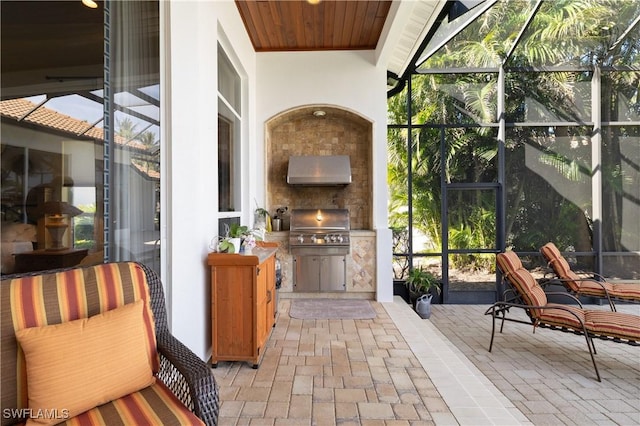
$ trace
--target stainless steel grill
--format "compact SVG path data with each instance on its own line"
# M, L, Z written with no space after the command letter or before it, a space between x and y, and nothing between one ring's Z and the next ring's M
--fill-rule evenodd
M349 211L345 209L292 209L290 217L290 248L291 254L298 255L312 254L323 255L347 255L350 251L350 224Z
M293 256L294 266L293 283L295 292L333 292L346 290L346 257L350 251L350 228L349 211L345 209L293 209L290 216L290 251Z

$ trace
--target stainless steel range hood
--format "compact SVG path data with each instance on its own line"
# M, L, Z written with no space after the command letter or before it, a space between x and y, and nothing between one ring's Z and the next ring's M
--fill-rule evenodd
M352 180L351 172L350 159L348 155L334 155L318 156L307 155L303 156L293 156L289 157L287 183L293 185L320 186L333 186L350 184Z

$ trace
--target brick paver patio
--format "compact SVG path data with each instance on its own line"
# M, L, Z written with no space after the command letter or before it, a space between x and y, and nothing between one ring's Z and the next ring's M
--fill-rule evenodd
M640 424L640 348L622 344L596 341L597 357L603 382L596 381L583 337L543 329L531 334L531 326L507 323L504 334L497 336L493 353L488 353L491 320L483 315L486 305L434 305L431 320L420 319L408 306L396 298L395 303L373 303L378 317L370 320L299 320L288 317L289 299L281 299L278 319L260 367L256 370L244 362L220 362L214 373L221 390L220 425L384 425L576 424L614 424L625 425ZM620 310L640 314L640 306L625 307Z

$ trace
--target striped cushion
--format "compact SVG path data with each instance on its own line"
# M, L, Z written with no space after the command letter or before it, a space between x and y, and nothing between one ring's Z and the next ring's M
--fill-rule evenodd
M595 334L621 338L636 341L640 341L640 316L625 313L600 310L589 310L585 312L585 320L587 329Z
M565 280L564 284L569 287L570 291L575 293L579 292L579 286L580 277L572 271L569 264L555 245L554 243L550 242L543 246L540 250L550 266L559 278Z
M640 301L640 284L624 283L606 283L610 285L610 287L608 290L611 296L617 298L629 300Z
M554 244L550 242L543 246L540 250L558 277L564 280L566 285L573 292L588 296L601 297L606 297L605 289L610 296L616 298L636 301L640 301L640 285L629 283L623 283L595 282L593 278L586 279L573 272L568 263Z
M546 294L533 277L522 265L517 255L513 251L497 254L497 263L504 276L519 293L525 304L536 306L546 306L541 309L531 309L531 316L541 323L554 326L566 327L578 331L583 331L582 323L587 331L596 335L620 338L633 341L640 341L640 316L603 310L584 310L577 306L547 303Z
M150 297L145 273L137 264L129 262L96 265L86 268L13 279L2 280L2 290L0 294L0 349L2 386L1 407L6 408L26 408L28 403L24 356L16 341L15 332L24 328L48 325L93 316L99 313L142 299L145 305L143 314L147 338L147 349L154 362L153 371L157 373L159 365L155 339L155 327L152 312L149 303ZM12 420L2 417L2 424L11 424Z
M183 405L176 397L159 379L155 384L119 399L100 406L86 412L66 421L61 425L74 426L113 425L161 425L165 426L200 425L205 424Z
M585 317L586 312L577 306L549 303L538 318L540 322L551 325L570 328L579 331L583 330L582 324L586 322Z
M545 306L548 302L544 291L539 285L533 276L525 269L524 269L520 260L516 253L510 251L503 253L498 253L497 258L498 266L502 272L504 277L515 287L525 304L533 306ZM532 309L530 314L534 317L537 317L543 312L538 309Z

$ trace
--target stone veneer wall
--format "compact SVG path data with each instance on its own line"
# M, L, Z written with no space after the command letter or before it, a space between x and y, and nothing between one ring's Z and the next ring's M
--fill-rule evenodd
M350 210L351 230L369 230L372 225L372 172L371 168L372 136L372 124L365 119L349 111L333 107L316 105L303 107L280 114L266 123L266 146L267 194L266 207L273 217L277 208L286 206L290 209L301 208L346 208ZM350 155L352 184L342 187L298 187L289 185L286 181L289 155ZM327 113L324 117L317 117L312 114L317 110L321 110Z

